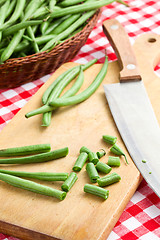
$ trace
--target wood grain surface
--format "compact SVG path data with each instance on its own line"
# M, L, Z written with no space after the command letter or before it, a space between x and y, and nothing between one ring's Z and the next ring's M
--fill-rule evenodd
M0 144L1 148L43 143L50 143L53 149L69 146L69 153L67 157L57 160L44 163L7 166L1 165L0 167L4 169L31 171L68 172L70 173L79 153L79 149L84 145L94 151L104 148L107 152L106 156L102 158L102 162L107 162L107 159L110 154L109 149L111 147L102 141L102 135L107 134L117 136L119 145L125 152L130 165L126 165L123 157L121 157L121 166L112 170L120 174L122 178L120 182L106 188L110 191L109 197L106 201L100 198L83 192L83 185L90 183L84 167L78 174L78 179L76 183L68 193L66 198L63 202L53 198L16 188L0 181L0 232L8 234L26 240L49 240L53 239L74 240L105 240L113 228L123 211L125 207L137 188L141 180L141 176L131 159L120 136L110 112L103 89L103 85L101 85L94 95L84 102L75 106L58 109L53 115L51 125L47 128L41 127L41 115L26 119L24 115L29 111L41 106L41 96L45 90L56 77L67 69L77 64L75 63L66 63L58 69L30 100L15 116L2 131L0 134ZM153 68L160 59L160 40L159 36L152 34L145 34L136 39L134 47L141 74L156 115L160 123L160 113L159 109L160 97L160 78L154 74ZM119 67L117 62L109 63L108 72L103 84L107 84L114 83L119 81ZM101 68L101 64L96 64L89 69L85 71L85 82L81 89L84 90L93 80ZM36 180L38 182L59 189L60 189L62 182L50 183L44 182ZM154 41L149 41L149 39L157 39Z

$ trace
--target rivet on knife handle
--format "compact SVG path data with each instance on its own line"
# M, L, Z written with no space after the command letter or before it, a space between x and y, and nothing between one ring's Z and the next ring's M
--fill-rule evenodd
M115 19L111 19L103 22L103 29L104 33L108 39L115 52L119 62L121 68L120 75L120 82L137 81L141 80L141 78L137 64L136 58L133 51L130 43L129 38L122 25Z

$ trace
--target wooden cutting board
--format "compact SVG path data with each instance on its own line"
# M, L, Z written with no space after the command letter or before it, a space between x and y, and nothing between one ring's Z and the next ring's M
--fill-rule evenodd
M141 180L140 174L131 159L124 145L113 120L105 97L102 85L99 88L87 101L75 106L60 109L53 114L51 125L47 128L41 127L41 115L28 119L24 117L25 113L34 109L41 105L41 97L43 93L50 84L56 77L67 69L77 64L75 63L66 63L57 70L51 77L31 99L18 113L8 125L4 128L0 134L0 147L2 148L42 143L51 143L53 149L69 146L69 153L67 157L61 159L39 164L30 164L10 166L1 166L1 168L7 169L31 171L70 172L79 153L79 149L84 145L94 151L104 148L107 152L106 156L102 158L103 163L107 161L110 146L102 141L102 135L107 134L117 136L119 144L127 156L130 165L126 165L123 156L121 159L121 166L112 170L120 174L122 178L120 182L106 188L110 191L109 197L106 201L100 198L83 192L83 187L89 180L84 167L78 175L78 179L76 183L67 195L66 199L62 201L49 197L19 189L0 181L0 232L15 236L21 239L30 240L49 240L53 239L74 240L105 240L113 228L123 211L125 207L137 188ZM154 74L153 68L160 59L160 37L153 34L145 34L136 39L134 48L140 68L143 79L158 120L160 123L160 78ZM109 63L108 73L103 83L107 84L111 83L118 82L119 68L117 62ZM101 68L101 64L97 64L85 71L85 82L81 90L86 88L93 80ZM36 181L58 189L61 187L62 182L51 183Z

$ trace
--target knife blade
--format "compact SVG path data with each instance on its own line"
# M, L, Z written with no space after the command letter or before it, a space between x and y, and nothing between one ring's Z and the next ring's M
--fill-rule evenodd
M113 84L105 84L104 89L110 110L117 127L129 153L132 159L146 181L156 194L160 197L160 128L143 82L140 74L135 56L127 34L122 25L115 19L110 19L103 22L103 30L115 52L121 69L120 74L120 82Z

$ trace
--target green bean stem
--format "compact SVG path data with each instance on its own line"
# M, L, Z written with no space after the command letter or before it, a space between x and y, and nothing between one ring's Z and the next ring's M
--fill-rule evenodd
M99 161L96 165L96 168L98 172L102 172L103 173L108 174L112 169L110 166L105 163Z
M41 153L48 152L51 150L51 145L49 144L35 144L37 145L32 145L17 147L2 149L0 149L0 157L19 156L29 155Z
M80 150L80 153L85 152L88 154L93 151L90 150L90 149L84 146L82 146Z
M100 187L102 187L107 186L120 181L121 179L121 177L116 173L111 173L111 174L98 179L97 182Z
M115 154L121 156L122 154L125 158L127 165L128 163L126 156L121 148L116 144L114 144L110 149L111 152Z
M96 168L92 162L88 163L87 162L86 169L86 170L90 179L91 182L93 183L97 182L97 180L99 177L98 173Z
M105 61L100 71L94 80L87 89L86 89L82 92L74 96L63 99L60 98L55 100L54 101L49 103L50 106L57 107L67 106L77 104L82 102L89 98L97 89L99 87L106 75L108 67L108 59L106 55Z
M106 200L108 198L109 194L109 190L107 190L103 188L90 184L85 184L84 188L84 192L88 193L101 197Z
M94 152L89 152L88 156L89 160L89 162L91 162L96 165L98 163L99 159L96 153Z
M103 149L102 149L96 153L99 159L105 155L106 155L106 151Z
M116 143L117 139L117 137L112 136L108 135L104 135L102 136L104 141L112 145Z
M109 166L118 167L120 166L120 158L119 157L109 156L108 158L108 162L107 163Z
M73 186L74 185L78 178L76 173L75 172L71 172L67 179L65 181L62 185L61 187L63 191L68 192Z
M96 11L91 11L84 13L79 19L69 26L66 30L59 34L54 38L47 43L41 50L41 52L48 50L51 50L53 48L53 44L58 41L61 40L62 40L72 33L74 31L90 18L95 12ZM58 11L57 9L56 13Z
M44 172L32 172L18 171L4 170L0 169L0 173L2 173L11 175L19 177L33 178L35 179L47 181L65 181L68 177L68 173L60 173Z
M76 172L82 171L81 170L86 162L88 158L88 154L85 152L81 152L83 153L80 153L74 165L72 170Z
M61 17L67 14L74 14L87 11L95 10L102 7L106 5L108 5L114 2L116 0L100 0L98 1L93 1L93 2L91 1L87 3L87 2L82 4L73 6L67 7L54 11L50 14L50 18L54 18Z
M36 163L45 162L53 160L64 157L68 154L68 147L64 147L66 148L63 148L48 152L29 156L14 158L12 158L0 159L0 164L19 164L32 163Z
M58 198L60 200L64 200L64 199L66 196L66 192L59 190L51 188L52 187L45 186L41 184L36 183L32 181L24 179L14 176L7 174L0 173L0 180L1 180L13 186L24 189L25 190L31 191L36 193L44 195Z

